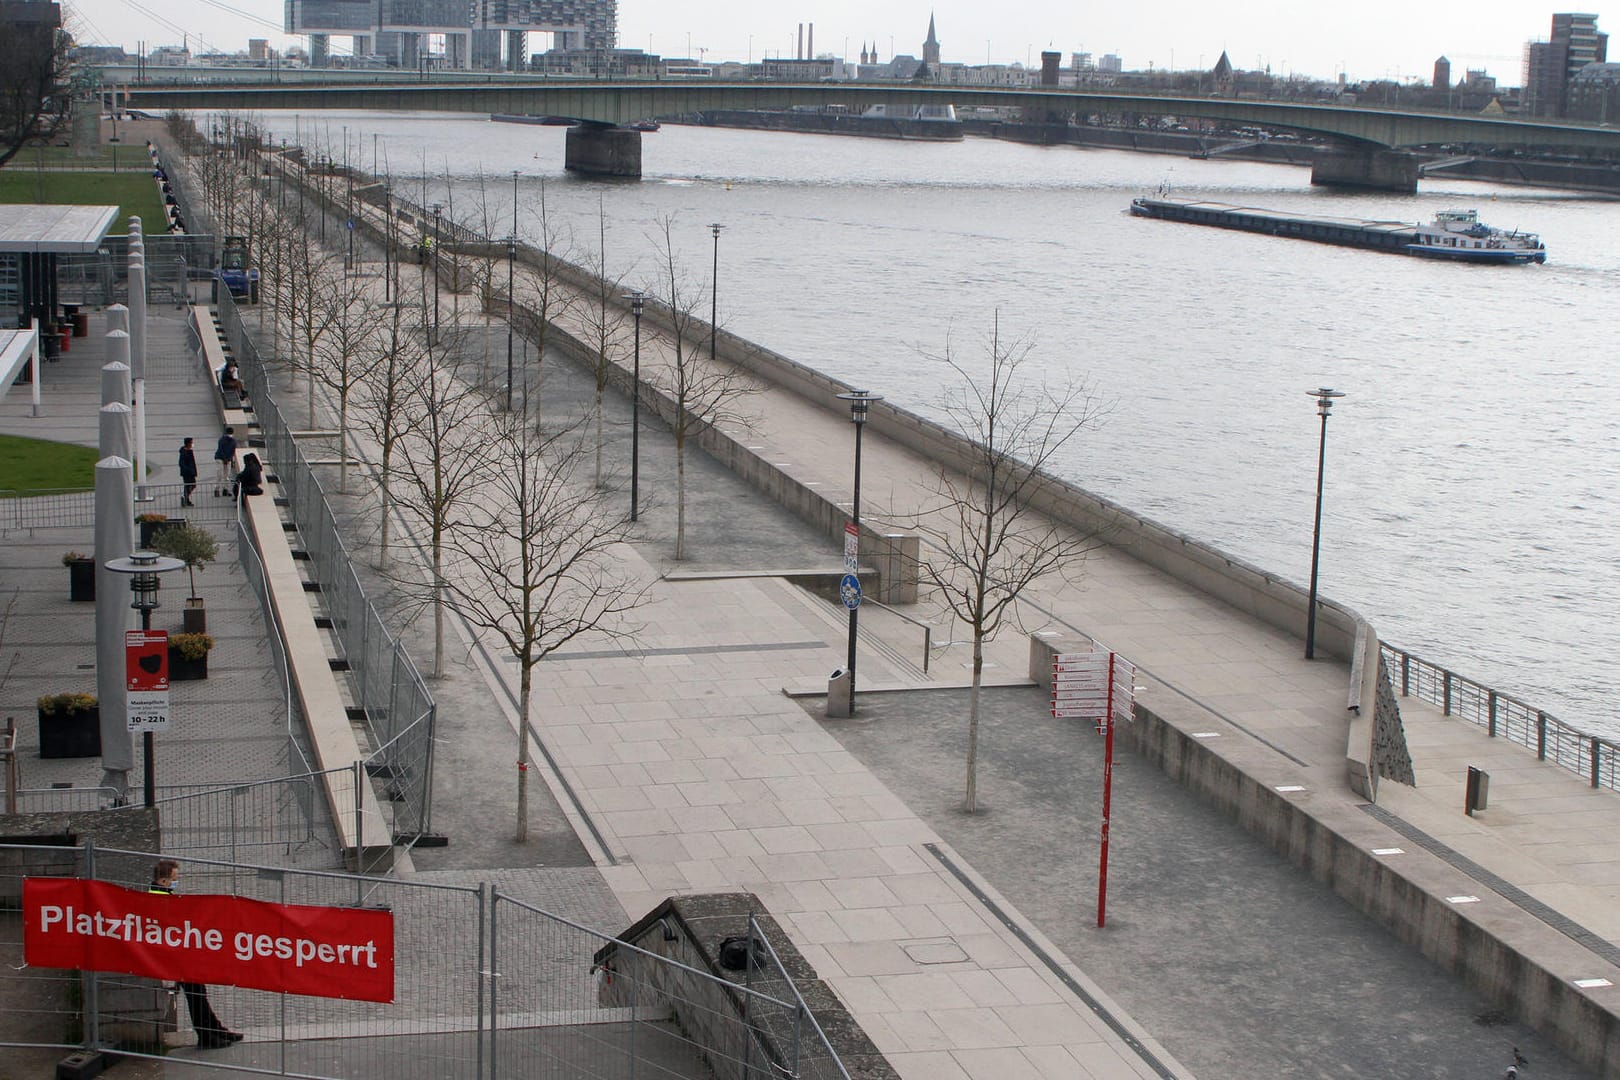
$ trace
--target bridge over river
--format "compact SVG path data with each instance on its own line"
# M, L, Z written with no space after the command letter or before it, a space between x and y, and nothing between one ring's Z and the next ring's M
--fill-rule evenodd
M638 120L719 109L768 110L844 105L857 112L871 105L1017 108L1043 119L1110 114L1170 115L1293 131L1328 141L1332 147L1317 158L1313 183L1414 191L1420 171L1414 148L1464 144L1475 147L1587 155L1620 170L1620 129L1501 115L1469 115L1218 97L1189 97L1057 89L1015 89L899 84L676 81L585 81L493 76L480 80L357 83L349 80L255 85L119 86L105 91L127 106L157 112L173 109L216 111L406 110L548 115L575 120L567 138L566 165L571 170L605 175L640 176L640 132L621 126Z

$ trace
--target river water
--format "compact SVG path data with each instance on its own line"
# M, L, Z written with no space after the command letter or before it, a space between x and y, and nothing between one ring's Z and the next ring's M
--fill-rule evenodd
M721 324L735 333L926 414L937 398L942 369L928 358L950 347L971 366L998 311L1003 329L1032 343L1032 360L1051 380L1084 379L1107 416L1060 464L1072 481L1295 582L1308 581L1319 423L1311 390L1324 384L1346 392L1329 420L1320 591L1368 616L1383 639L1525 700L1591 732L1620 737L1620 621L1615 545L1620 532L1620 441L1608 387L1609 342L1620 319L1620 215L1611 199L1429 179L1415 197L1311 189L1307 169L1062 147L1034 148L983 140L930 144L669 126L645 138L642 182L585 182L563 173L563 129L507 125L442 114L329 114L297 123L296 138L323 152L392 174L397 191L452 205L447 214L510 232L512 171L518 170L519 234L535 240L542 180L549 219L576 260L597 247L599 205L606 211L608 266L645 288L656 276L654 235L665 217L694 285L707 289L713 253L709 222L720 222L718 307ZM1129 201L1167 181L1173 194L1325 215L1418 221L1445 207L1477 207L1488 223L1540 232L1550 251L1545 267L1469 267L1129 217ZM291 115L262 117L277 136L296 137Z

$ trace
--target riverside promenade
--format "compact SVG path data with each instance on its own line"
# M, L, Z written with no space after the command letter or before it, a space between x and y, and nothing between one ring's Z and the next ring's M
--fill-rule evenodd
M905 1078L1244 1076L1245 1045L1268 1038L1264 1022L1208 1030L1172 1012L1147 1025L1144 1011L1117 998L1150 1002L1156 980L1132 974L1133 956L1108 954L1108 930L1086 936L1085 887L1047 882L1055 848L1087 848L1095 836L1096 814L1044 805L1040 791L1060 786L1101 753L1088 729L1062 742L1063 729L1039 721L1040 695L1028 690L1029 639L1009 631L991 647L992 681L1009 689L997 695L984 733L987 759L995 748L1030 747L1059 771L986 775L985 813L969 819L959 813L960 760L951 758L947 732L962 732L960 703L930 695L967 683L961 625L953 626L925 601L906 613L934 626L935 649L923 672L921 630L875 606L863 611L858 714L853 721L823 721L817 689L843 663L844 613L787 582L788 571L837 570L841 552L789 520L758 544L729 535L736 520L770 533L771 510L714 478L723 492L695 522L694 558L673 564L667 500L625 549L655 599L632 646L585 642L553 657L540 668L534 733L555 767L540 772L622 911L633 919L669 894L743 888L757 893ZM1068 579L1032 591L1021 613L1026 629L1086 638L1120 651L1139 666L1142 706L1334 834L1393 868L1409 898L1419 893L1466 911L1484 935L1506 940L1572 982L1587 978L1619 983L1620 801L1476 729L1401 700L1419 786L1413 791L1386 782L1375 814L1348 789L1345 767L1348 665L1332 658L1305 663L1301 642L1136 562L1128 551L1103 547ZM418 868L455 868L456 844L491 831L492 821L457 804L459 791L511 773L509 704L517 672L469 641L455 693L492 706L470 718L460 769L441 772L439 830L452 837L445 856L417 853ZM749 398L748 446L761 458L836 496L848 490L854 439L841 402L808 400L779 390ZM906 521L925 499L934 465L893 443L876 420L865 433L862 507L870 521ZM1243 958L1286 986L1312 961L1308 934L1279 938L1260 956ZM1462 771L1470 763L1492 775L1491 808L1469 819L1460 812ZM1499 1075L1505 1053L1422 1075ZM1143 922L1149 893L1110 906L1120 927ZM1537 1077L1600 1075L1533 1055ZM1196 890L1204 876L1189 864L1166 882L1176 891ZM1328 1055L1316 1073L1278 1069L1276 1075L1334 1075L1342 1062ZM664 348L656 333L643 337L644 371ZM1577 989L1614 1010L1613 985ZM922 753L922 731L947 739L944 750ZM1399 1027L1392 1014L1367 1006L1369 1022ZM908 731L920 740L912 747L882 741ZM29 432L29 423L8 415L4 430ZM1381 1061L1383 1075L1418 1075ZM989 842L984 857L957 846ZM644 453L668 453L651 437Z

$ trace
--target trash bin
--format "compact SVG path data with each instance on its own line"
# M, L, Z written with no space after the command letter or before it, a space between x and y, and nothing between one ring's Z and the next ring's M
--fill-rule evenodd
M89 331L89 322L88 313L80 312L76 312L72 315L73 337L88 337Z
M849 718L852 714L852 677L850 672L841 668L833 671L829 678L826 708L826 716L830 718Z
M1473 765L1468 767L1465 794L1465 813L1471 816L1477 811L1484 811L1488 805L1489 774Z

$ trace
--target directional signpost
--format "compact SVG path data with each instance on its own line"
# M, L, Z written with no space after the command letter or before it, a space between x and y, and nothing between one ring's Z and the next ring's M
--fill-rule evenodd
M842 576L840 583L840 595L843 605L852 612L859 607L862 599L862 592L858 577L853 572Z
M1090 719L1105 738L1097 926L1103 928L1105 921L1107 868L1115 720L1131 721L1134 701L1135 666L1115 653L1104 649L1086 653L1056 654L1053 661L1052 715L1056 718Z

